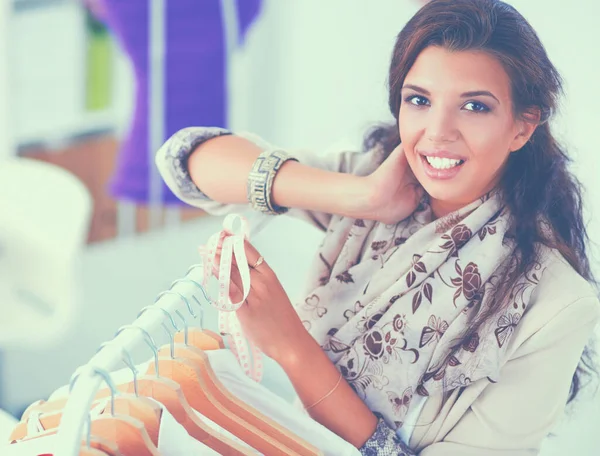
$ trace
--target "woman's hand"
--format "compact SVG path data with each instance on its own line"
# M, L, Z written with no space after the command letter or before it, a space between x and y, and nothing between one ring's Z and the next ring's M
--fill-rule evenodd
M251 289L246 301L236 312L246 337L259 347L266 355L277 361L286 373L303 404L307 407L319 401L318 405L310 408L309 413L314 419L358 448L362 447L373 433L377 425L377 419L346 381L340 381L340 373L315 340L305 329L276 275L265 261L251 269ZM233 264L231 274L230 299L234 302L239 302L243 296L243 288L237 265ZM249 267L255 265L260 255L250 243L245 242L245 250ZM217 252L217 265L220 261L219 252Z
M246 240L245 249L251 277L250 290L246 300L237 311L237 315L246 337L256 345L268 356L276 361L284 368L300 358L305 358L308 350L320 350L319 346L306 330L291 303L284 289L272 269L264 261L255 268L253 268L260 256L254 247ZM230 298L232 302L240 302L243 297L243 288L238 268L234 256L231 273ZM220 250L217 254L216 265L220 263Z
M379 221L388 224L397 223L412 214L418 206L424 192L411 170L401 145L399 145L373 173L363 178L363 182L366 186L368 195L368 207L364 209L366 219Z

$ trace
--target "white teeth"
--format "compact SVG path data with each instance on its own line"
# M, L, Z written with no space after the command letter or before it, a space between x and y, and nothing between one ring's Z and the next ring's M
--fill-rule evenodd
M447 169L452 168L458 165L462 162L461 160L445 158L435 157L430 157L426 156L426 159L431 166L436 169Z

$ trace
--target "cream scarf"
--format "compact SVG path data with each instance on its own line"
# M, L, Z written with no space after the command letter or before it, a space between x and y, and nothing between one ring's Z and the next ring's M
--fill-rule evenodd
M497 380L507 342L519 321L540 278L541 266L519 282L509 307L494 318L450 357L448 352L458 344L475 315L489 304L489 294L506 272L515 244L506 236L509 218L498 194L492 194L434 222L429 204L423 203L412 216L395 226L334 216L311 273L309 293L304 301L295 306L307 329L320 344L348 382L374 413L381 415L392 428L401 427L414 394L425 396L466 386L479 379Z

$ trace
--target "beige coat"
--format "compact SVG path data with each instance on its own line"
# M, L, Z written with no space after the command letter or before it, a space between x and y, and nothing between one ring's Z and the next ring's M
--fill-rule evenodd
M499 381L495 384L483 379L463 388L456 390L440 411L441 397L430 396L417 419L409 444L423 456L476 456L496 455L521 456L538 454L542 441L551 432L563 413L573 375L583 350L600 318L600 305L595 290L555 251L546 264L546 270L509 342L506 364L502 368ZM160 151L156 158L157 165L166 183L183 201L214 214L246 210L245 206L223 205L209 200L195 188L184 171L177 167L188 160L177 160ZM297 154L303 163L333 171L352 172L364 161L374 159L367 153L342 153L321 157L308 153ZM288 214L302 219L322 229L326 229L330 215L293 209Z

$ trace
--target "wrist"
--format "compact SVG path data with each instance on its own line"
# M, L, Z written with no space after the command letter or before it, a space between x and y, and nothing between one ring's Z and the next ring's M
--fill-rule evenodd
M324 355L322 349L312 336L307 332L305 337L297 341L294 345L284 352L275 360L290 377L294 375L295 372L305 370L307 365L311 364L318 357Z
M345 210L347 216L356 219L363 219L368 220L372 219L374 211L374 204L373 187L370 183L368 177L349 175L349 179L347 186L346 194L343 199L346 203L347 206Z
M368 213L372 191L366 178L351 174L314 168L304 165L300 162L287 161L281 168L274 179L273 186L272 201L279 206L303 209L354 218L361 218Z

